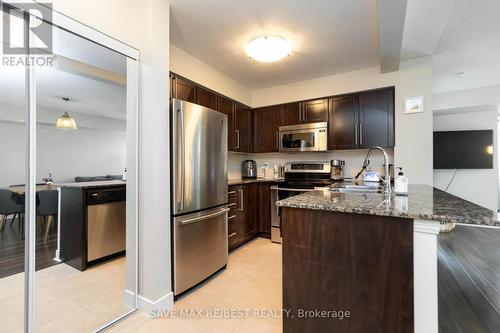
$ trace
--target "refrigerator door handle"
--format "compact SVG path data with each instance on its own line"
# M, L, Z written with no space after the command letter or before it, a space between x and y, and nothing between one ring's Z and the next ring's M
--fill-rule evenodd
M181 166L180 164L181 178L180 182L181 188L181 192L179 205L179 209L182 210L184 209L185 186L185 144L184 140L185 138L184 123L184 119L182 105L178 110L179 114L178 118L180 122L179 128L180 132L178 143L178 152L180 148L181 156Z
M194 223L205 220L222 215L229 211L231 209L225 208L217 212L202 216L194 218L189 219L179 222L180 225L184 225Z

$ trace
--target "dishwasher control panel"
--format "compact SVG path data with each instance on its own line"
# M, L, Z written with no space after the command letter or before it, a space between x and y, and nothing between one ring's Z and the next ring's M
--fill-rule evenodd
M87 205L95 205L115 202L126 201L126 189L124 188L111 189L104 189L92 190L88 191L86 197L86 201Z

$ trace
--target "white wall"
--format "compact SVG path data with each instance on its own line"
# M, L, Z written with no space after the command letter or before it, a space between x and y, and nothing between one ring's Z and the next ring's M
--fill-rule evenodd
M246 87L235 81L224 74L174 45L170 45L170 70L195 82L216 91L221 94L245 104L251 106L252 102L252 91Z
M319 152L285 153L246 154L236 153L229 153L228 171L230 179L236 179L241 178L241 165L244 160L249 159L254 159L257 163L259 177L264 177L262 166L267 162L269 165L269 169L266 173L267 178L272 178L272 169L274 164L283 164L287 162L298 161L328 161L334 159L340 159L346 161L344 177L354 177L360 170L368 150L352 150L318 153ZM374 152L371 158L370 169L379 172L383 175L383 158L382 154L378 152ZM392 149L387 149L390 161L392 161L394 153Z
M37 129L37 181L41 182L42 178L47 176L49 171L53 171L54 182L74 182L74 176L121 175L126 164L126 131L107 131L99 129L80 129L76 131L66 131L58 129L53 126L39 125ZM21 123L13 123L0 121L0 152L2 152L2 172L0 172L0 187L16 184L24 184L25 139L25 126Z
M390 86L395 86L395 139L396 145L394 151L395 165L403 167L411 183L433 184L432 121L432 63L430 58L420 58L412 61L401 62L400 71L389 73L381 74L379 68L374 68L324 77L253 91L253 106L257 107L306 99L346 93ZM406 115L404 111L405 97L425 96L425 113Z
M479 130L490 129L494 130L494 169L468 170L458 170L455 178L448 188L448 192L455 195L495 211L498 209L498 136L497 113L496 109L491 111L454 113L450 114L434 114L434 131L463 130ZM436 187L444 190L450 182L454 174L454 170L434 170L434 182Z

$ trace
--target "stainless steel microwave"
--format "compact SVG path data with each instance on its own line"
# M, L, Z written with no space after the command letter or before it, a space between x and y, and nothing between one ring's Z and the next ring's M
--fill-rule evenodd
M303 124L298 125L284 126L279 127L279 152L285 152L310 151L327 151L327 129L328 127L327 122L321 122L317 123Z

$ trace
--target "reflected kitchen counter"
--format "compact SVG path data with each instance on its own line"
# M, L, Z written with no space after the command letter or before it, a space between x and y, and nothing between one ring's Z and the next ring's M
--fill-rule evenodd
M61 186L53 184L55 185L37 185L36 187L36 191L56 190ZM24 194L26 189L26 187L24 186L13 186L9 187L5 187L2 189L6 189L9 190L18 194Z
M73 188L90 188L107 187L124 186L126 185L126 181L118 180L108 180L104 181L100 181L82 182L64 183L58 184L53 185L55 186Z
M302 194L277 202L277 206L295 208L349 213L417 219L423 222L428 221L436 221L440 223L442 231L451 231L455 224L477 225L481 226L500 227L497 213L488 209L428 185L409 185L409 191L408 196L397 196L393 195L389 197L380 193L344 193L332 192L327 188Z

